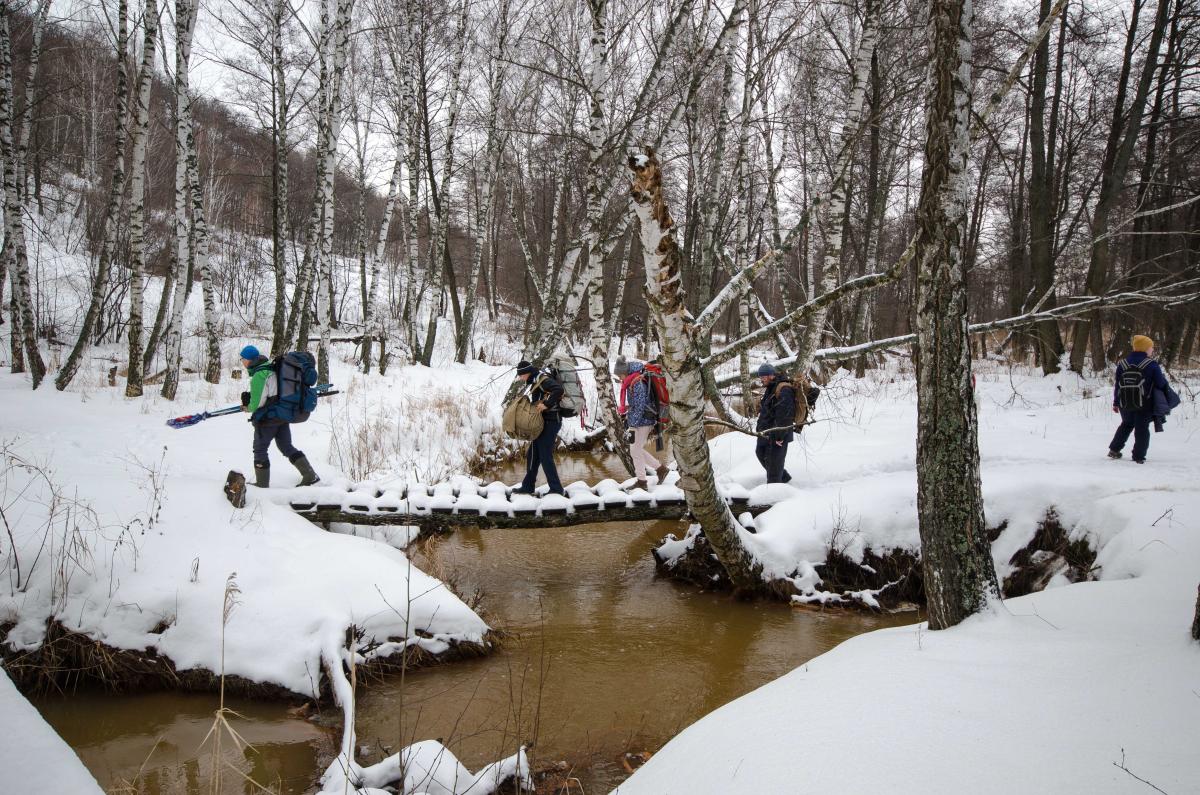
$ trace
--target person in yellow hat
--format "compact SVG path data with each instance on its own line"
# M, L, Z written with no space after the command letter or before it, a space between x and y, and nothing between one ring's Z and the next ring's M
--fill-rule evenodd
M1135 463L1144 465L1150 442L1150 427L1155 418L1165 416L1171 407L1164 407L1170 387L1160 365L1153 358L1154 347L1151 338L1143 335L1134 335L1131 340L1132 353L1116 365L1113 404L1113 411L1120 414L1122 420L1109 446L1108 458L1122 459L1122 451L1130 435L1135 436L1131 455Z

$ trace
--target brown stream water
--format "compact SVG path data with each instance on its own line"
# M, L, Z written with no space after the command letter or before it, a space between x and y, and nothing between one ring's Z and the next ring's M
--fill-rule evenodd
M459 530L414 554L414 564L447 581L464 597L480 594L479 609L492 626L508 634L499 651L489 657L435 667L370 683L359 692L357 730L364 761L374 761L412 741L438 737L472 770L514 752L519 742L534 743L530 753L535 769L559 765L561 777L575 777L585 793L605 793L628 775L621 761L627 752L653 751L696 719L858 634L878 628L915 622L916 614L877 616L850 612L795 610L779 604L737 602L724 593L703 593L656 576L649 549L677 524L660 522L530 530ZM107 789L139 777L139 793L208 793L212 762L200 745L211 724L214 695L155 694L140 696L86 695L38 702L38 707ZM290 714L284 705L235 701L231 707L246 717L231 722L257 752L231 753L226 758L258 781L288 793L306 793L332 751L332 710L324 728ZM580 455L562 459L559 467L565 483L619 476L613 459ZM227 771L222 791L258 792ZM496 473L498 480L516 482L523 468L511 465Z

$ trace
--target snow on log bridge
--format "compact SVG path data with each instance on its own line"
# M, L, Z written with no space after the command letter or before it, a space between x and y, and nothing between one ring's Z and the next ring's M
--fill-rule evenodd
M337 522L361 525L409 525L432 529L450 527L510 528L559 527L597 523L679 520L689 515L684 494L674 483L676 476L672 473L668 482L645 489L635 487L633 479L622 483L609 479L590 485L579 481L566 486L567 496L547 494L542 486L537 495L517 494L512 487L499 482L481 486L465 476L432 486L418 483L381 488L374 482L353 483L348 481L268 492L268 498L321 525ZM722 484L723 495L736 513L759 514L785 495L777 492L753 495L738 484Z

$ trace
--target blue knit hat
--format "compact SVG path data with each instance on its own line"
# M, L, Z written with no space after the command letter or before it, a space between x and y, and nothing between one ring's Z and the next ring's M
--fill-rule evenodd
M777 375L777 371L770 363L764 363L758 367L756 374L758 377L769 376L773 376Z
M259 349L253 345L246 345L240 352L239 357L245 360L252 361L256 360L260 355Z

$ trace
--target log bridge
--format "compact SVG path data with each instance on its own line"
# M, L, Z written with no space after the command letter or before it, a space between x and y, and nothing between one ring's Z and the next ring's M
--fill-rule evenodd
M516 494L513 487L500 483L481 485L462 477L436 485L410 484L382 489L374 483L352 483L344 481L331 484L270 491L269 499L318 524L345 523L360 525L406 525L431 530L459 527L496 528L547 528L614 522L677 521L689 517L684 492L671 482L644 489L635 487L633 479L622 484L610 479L594 485L577 482L566 487L567 496L545 494L543 486L538 495ZM735 484L728 484L721 493L736 514L758 514L770 508L773 500L764 500ZM668 481L678 478L673 472Z

